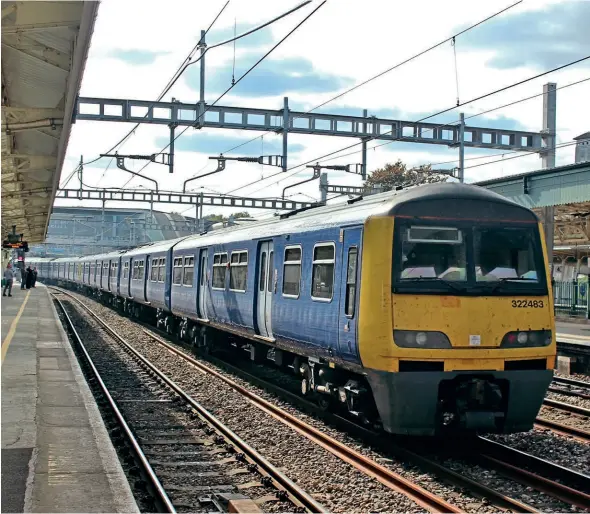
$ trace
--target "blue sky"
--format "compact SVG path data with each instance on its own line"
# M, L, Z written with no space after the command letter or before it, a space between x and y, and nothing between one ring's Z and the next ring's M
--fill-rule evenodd
M341 10L339 2L329 2L276 51L221 100L220 104L280 109L286 95L291 109L306 111L461 29L507 6L499 0L486 3L452 0L444 4L430 0L419 0L400 9L387 0L365 0ZM535 0L516 7L456 39L458 92L455 83L455 65L452 48L447 44L326 105L319 112L361 115L364 108L377 117L414 121L455 104L457 97L464 101L588 54L590 33L584 24L590 17L590 1ZM139 1L120 2L106 0L101 5L81 91L82 96L154 99L224 3L220 0L197 5L189 1L171 0L169 9L157 11L139 8ZM176 189L199 169L215 166L207 159L258 135L250 131L205 129L188 131L177 142L176 174L166 177L166 187ZM279 14L297 2L270 3L258 0L246 3L233 0L206 39L210 45L234 35L234 20L239 34ZM79 122L73 127L64 176L82 155L90 159L105 151L129 130L128 124ZM319 3L315 0L312 6L237 42L235 53L235 78L240 76ZM369 171L400 158L410 166L455 159L458 152L445 146L397 142L369 151ZM590 82L558 92L558 141L567 141L588 129ZM466 121L470 126L540 131L542 98L536 99ZM468 116L541 92L543 83L554 80L559 86L590 76L589 62L461 108ZM233 45L211 50L206 57L206 102L211 102L231 84L234 59ZM306 162L356 141L352 139L289 135L289 163ZM123 153L153 153L169 142L167 126L141 126L119 151ZM259 177L259 168L237 162L220 174L202 184L227 191ZM482 167L467 176L471 181L539 168L540 159L535 155ZM166 97L192 103L198 100L199 67L191 66ZM128 178L103 159L85 177L85 181L100 187L121 186ZM239 149L233 155L278 154L282 148L281 136L273 133ZM279 195L283 186L302 179L297 175L277 183L271 181L259 196ZM456 121L459 109L428 121L439 123ZM558 152L558 164L573 160L573 148ZM145 173L161 180L162 168L152 164ZM360 154L329 162L343 164L360 162ZM333 175L335 179L358 185L358 177ZM300 191L317 196L317 184L305 185ZM467 148L467 158L485 155L485 150ZM131 188L143 182L134 179ZM252 187L240 192L250 194Z

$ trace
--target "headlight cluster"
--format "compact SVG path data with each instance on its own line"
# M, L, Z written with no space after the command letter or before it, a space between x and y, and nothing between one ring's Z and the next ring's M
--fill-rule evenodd
M436 331L420 331L398 330L394 330L393 334L395 344L400 347L407 348L419 348L438 349L451 348L451 344L449 339L444 333Z
M503 348L514 348L537 347L542 347L549 346L552 341L552 332L549 330L532 330L530 331L515 331L507 333L503 338L501 346Z

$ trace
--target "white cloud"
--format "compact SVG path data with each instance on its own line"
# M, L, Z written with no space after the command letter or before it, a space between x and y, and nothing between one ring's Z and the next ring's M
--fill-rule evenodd
M322 73L353 77L359 81L383 70L449 36L456 27L472 23L508 5L505 1L479 2L456 0L445 2L426 0L403 4L381 0L349 1L330 1L275 52L272 58L305 57ZM81 96L154 99L225 1L196 2L172 0L159 10L140 2L107 0L101 4L82 86ZM433 112L454 105L457 96L452 46L446 44L338 100L338 104L361 109L398 108L404 113ZM462 48L460 36L457 43L460 101L466 100L534 75L536 71L528 68L497 70L485 65L495 50L473 52ZM74 124L62 177L66 177L82 155L88 160L107 150L132 127L128 124L80 121ZM558 141L567 141L588 129L590 82L558 92ZM543 82L554 81L560 86L584 78L589 71L573 67L464 107L466 116L541 92ZM398 150L395 144L369 151L369 171L399 158L412 165L451 160L457 157L457 149L416 145L416 151ZM215 28L233 27L234 19L239 23L260 23L277 15L296 2L238 1L233 0ZM182 189L182 182L202 169L214 169L215 165L202 153L177 152L175 174L169 175L165 167L152 164L146 170L147 175L158 180L165 189ZM219 191L227 191L276 172L276 168L231 162L223 173L205 178L197 184ZM535 155L466 170L468 181L491 178L540 168L540 159ZM299 162L304 162L351 144L354 139L290 135L290 142L306 145ZM496 112L492 116L513 118L530 130L541 130L542 96ZM156 138L168 135L168 127L143 125L121 149L121 153L149 154L161 150L155 145ZM102 160L85 169L85 183L101 187L121 187L130 176L112 165L101 180L107 161ZM304 170L295 177L276 183L283 175L235 193L250 194L263 185L269 185L255 196L279 196L286 185L310 175L312 170ZM220 103L281 109L282 98L240 98L240 85ZM112 57L112 50L162 51L151 65L131 65ZM186 102L197 102L199 94L180 79L166 98L174 97ZM283 37L311 8L306 8L271 27L275 38ZM208 71L233 58L233 48L214 49L206 56ZM294 94L289 100L314 106L330 98L332 93L310 95ZM554 0L539 0L533 3L523 3L505 14L542 9ZM331 183L360 184L359 176L331 174ZM574 149L570 147L558 151L558 164L573 162ZM295 191L319 198L318 183L308 183ZM246 139L254 137L256 132L217 130L215 134L237 135ZM360 162L360 153L330 162L339 164ZM138 187L143 181L134 178L129 187ZM180 210L173 206L157 206L163 210ZM244 55L238 42L237 60ZM475 153L468 149L465 157L472 157ZM133 169L138 169L143 163L132 163ZM266 140L281 137L270 133ZM295 157L290 156L290 165L296 165ZM477 125L476 118L467 122ZM209 93L207 101L215 100Z

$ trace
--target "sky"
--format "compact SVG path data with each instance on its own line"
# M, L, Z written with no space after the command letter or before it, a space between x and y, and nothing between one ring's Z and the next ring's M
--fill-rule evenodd
M318 112L362 115L363 108L374 116L413 121L466 101L588 55L590 46L590 0L527 0L456 38L454 48L449 42L330 102L337 95L514 3L510 0L478 2L464 0L396 2L385 0L330 0L219 101L219 105L281 109L286 96L291 110L307 111L328 100ZM169 0L162 9L150 8L137 0L103 0L100 6L80 92L80 96L154 101L227 0L203 2ZM143 173L159 182L160 189L179 191L187 178L215 170L217 162L208 158L222 153L233 157L277 154L281 152L282 136L271 132L231 153L226 151L263 133L251 131L191 128L176 141L175 173L158 164L150 164ZM321 3L314 0L308 6L235 43L211 49L206 56L205 100L211 103L266 52ZM189 184L196 191L260 197L281 197L283 188L311 176L310 169L302 168L265 180L260 180L279 171L276 167L229 161L225 170ZM231 0L207 36L208 45L221 42L269 20L297 5L298 1ZM78 120L73 126L62 176L63 182L81 159L89 162L108 150L132 128L132 124ZM459 112L474 115L542 92L543 84L554 81L559 88L590 77L589 60L461 107L428 121L444 123L458 120ZM398 142L372 149L379 141L369 143L368 172L400 159L410 167L458 160L458 149L440 145ZM590 80L557 91L557 143L566 143L590 129ZM500 151L465 148L467 183L539 169L542 161L536 153L503 161ZM467 120L468 126L541 131L543 96ZM350 138L289 134L289 166L313 160L358 141ZM142 124L118 151L122 154L151 154L159 151L168 143L169 129L164 125ZM84 184L97 187L122 187L131 177L105 157L84 167ZM189 67L163 99L194 103L199 99L199 64ZM288 190L290 199L306 201L319 198L318 180ZM330 184L362 185L358 175L329 171ZM557 149L557 165L574 162L574 146ZM355 154L331 160L325 164L351 164L360 163L360 144ZM134 177L126 189L150 189L151 182ZM157 210L182 212L187 207L159 204ZM204 212L230 214L232 209L206 208ZM137 171L145 163L126 161L130 168ZM272 213L258 210L250 213L262 217ZM56 205L76 205L57 199ZM122 206L111 201L106 207ZM453 162L436 167L453 167ZM472 168L468 166L499 161ZM78 187L75 179L68 185Z

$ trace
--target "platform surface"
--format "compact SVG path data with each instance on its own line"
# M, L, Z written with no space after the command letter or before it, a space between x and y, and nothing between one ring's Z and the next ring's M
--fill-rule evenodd
M36 288L24 290L13 288L13 297L3 297L1 308L2 361L1 392L1 474L2 512L139 512L92 395L85 381L67 338L58 319L47 289L38 283Z
M578 344L586 346L590 346L590 325L585 324L561 322L557 321L556 324L557 341L566 342L570 344Z

